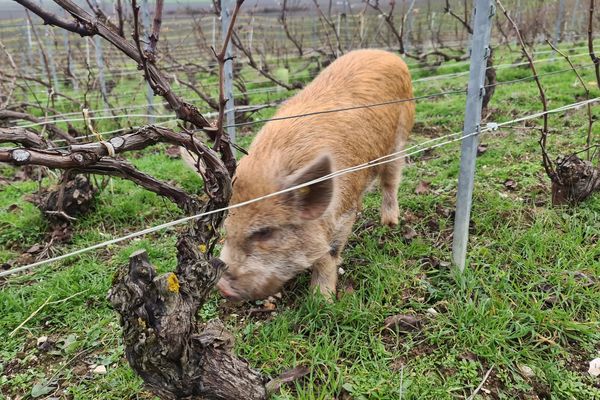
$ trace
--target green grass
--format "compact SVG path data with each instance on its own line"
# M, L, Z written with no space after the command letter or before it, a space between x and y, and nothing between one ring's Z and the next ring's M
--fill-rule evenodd
M398 196L402 213L400 225L395 230L378 226L379 193L369 194L345 254L338 299L331 305L308 291L308 276L302 276L285 291L274 315L250 314L253 303L233 308L214 294L199 313L202 320L219 316L236 335L236 352L265 374L273 377L297 365L309 365L310 375L284 387L276 399L408 399L451 399L468 397L491 368L487 382L477 398L510 398L587 399L600 398L599 382L587 374L588 363L600 353L600 196L572 208L551 208L549 183L542 170L535 126L541 121L533 121L528 129L504 129L481 136L488 149L478 159L467 270L461 275L450 266L452 222L460 146L456 143L410 158ZM135 249L146 248L153 263L163 272L174 268L176 232L170 230L37 269L36 273L14 276L0 284L0 334L4 339L0 351L0 398L31 397L32 391L47 388L57 396L78 399L152 398L125 362L117 316L105 299L114 273ZM93 211L76 222L72 242L55 249L56 255L178 217L182 214L170 203L127 182L114 178L98 198ZM24 200L37 189L37 183L16 181L0 191L0 263L12 260L45 237L47 226L37 209ZM465 96L446 96L419 102L413 142L461 130ZM541 110L535 86L531 81L496 88L488 121L500 122ZM178 161L167 157L161 145L130 161L146 172L199 193L201 182ZM584 109L551 116L549 148L553 156L584 147L586 118ZM572 73L542 77L551 108L577 101L583 92ZM397 314L413 314L424 317L424 325L412 333L397 333L383 328L385 318ZM416 95L459 87L467 82L465 77L416 84ZM498 81L530 76L528 69L513 68L498 70ZM565 62L539 64L540 74L566 68ZM48 352L36 349L36 339L47 335L54 344ZM429 193L417 195L414 190L421 179L432 184ZM48 300L48 304L32 317L13 337L8 334ZM469 67L447 65L430 74L463 71ZM89 374L89 365L107 365L107 375ZM592 69L583 70L585 82L593 81ZM418 235L408 240L403 233L411 227ZM517 56L500 53L497 59L515 60ZM503 184L509 178L517 183L512 191ZM247 146L252 136L245 136L240 143ZM600 125L594 125L594 138L600 134ZM523 372L527 366L533 371L533 377ZM258 95L252 103L266 101ZM270 110L255 117L269 117Z

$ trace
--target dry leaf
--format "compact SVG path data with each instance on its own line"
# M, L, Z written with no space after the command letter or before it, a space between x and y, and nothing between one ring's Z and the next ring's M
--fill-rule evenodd
M7 211L12 212L17 212L22 210L22 209L19 205L15 204L12 204L7 207Z
M422 322L422 317L415 315L401 314L391 316L385 319L384 324L385 329L391 329L397 332L402 332L406 333L414 331L420 329Z
M166 154L171 158L179 158L180 156L180 151L178 146L171 146L166 150Z
M411 240L417 236L417 232L413 228L409 226L405 226L404 230L403 231L403 237L407 240Z
M305 366L300 366L284 372L277 377L266 384L266 389L269 394L273 394L278 392L283 384L291 382L302 377L306 375L310 372L309 368Z
M419 181L419 182L415 190L415 193L419 195L422 194L427 194L430 190L430 183L425 181Z
M505 188L512 191L516 190L517 186L517 184L514 180L510 179L507 179L504 183Z
M404 222L408 224L417 222L419 218L418 217L418 216L413 213L412 212L407 210L407 211L404 212L404 216L403 218Z

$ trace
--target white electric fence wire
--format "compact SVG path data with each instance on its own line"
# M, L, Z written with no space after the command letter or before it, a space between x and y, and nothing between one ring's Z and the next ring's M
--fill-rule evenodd
M103 242L65 254L5 271L0 272L0 277L6 276L65 259L91 251L155 232L206 216L235 209L286 193L343 175L379 165L388 163L429 150L443 146L482 133L496 130L501 127L524 121L538 118L547 114L552 114L578 108L599 101L600 96L592 99L567 105L543 112L536 113L501 123L488 123L485 128L463 135L459 132L428 140L424 142L353 167L346 168L308 182L246 201L218 209L185 217ZM454 136L458 136L453 139L434 144L427 147L421 147L427 144Z

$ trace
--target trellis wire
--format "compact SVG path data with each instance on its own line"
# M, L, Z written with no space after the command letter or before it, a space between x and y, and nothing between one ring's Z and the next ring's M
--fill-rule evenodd
M247 126L273 121L297 118L309 115L316 115L362 108L367 107L377 107L385 105L432 98L440 96L465 93L465 89L458 89L456 90L443 92L427 95L414 97L409 99L399 99L381 103L377 103L365 106L364 105L347 108L318 111L312 113L263 119L230 125L227 125L223 128ZM70 118L72 119L53 120L27 124L17 126L23 128L27 128L57 123L80 122L87 119L82 118ZM149 117L149 114L121 114L123 115L99 116L88 117L87 120L100 120L120 118L142 117ZM512 80L498 82L485 86L485 88L501 86L507 84L511 84L535 79L534 75ZM267 108L279 106L279 103L264 103L266 104L236 107L233 111L239 111L243 112L247 109L251 110L257 107ZM162 119L169 119L161 124L178 120L174 114L161 115L153 113L152 117ZM571 68L536 75L542 77L573 71ZM114 130L100 133L100 135L105 135L130 129L132 128L119 128ZM576 68L577 70L584 69L593 68L593 65L583 65ZM206 117L212 117L217 114L214 112L204 113ZM65 141L58 139L55 143ZM146 105L137 107L143 109ZM226 109L226 113L231 111L231 109ZM68 114L60 114L52 117L54 117ZM70 115L80 114L77 112ZM115 110L120 108L114 108L110 110ZM130 108L137 108L133 106Z
M128 68L124 68L108 71L111 77L115 77L142 74L134 63ZM413 71L428 70L439 68L435 66L424 66L417 62L410 63L410 59L406 61L412 72ZM533 52L534 55L555 53L553 50L542 50ZM213 61L202 65L208 68L213 67L218 67L218 63ZM186 55L195 53L191 50L197 50L196 46L190 46L190 49L184 53ZM460 61L453 64L453 66L468 65L468 61ZM568 50L574 51L573 50L587 49L587 46L579 46L577 47L572 47ZM395 47L372 47L384 50L394 51ZM308 53L301 58L310 58L318 54ZM30 76L45 77L45 73L41 72ZM267 57L267 61L277 61L276 57L270 56L272 57ZM79 71L72 71L75 73L83 73L87 72L87 69ZM574 57L584 54L589 56L589 53L583 53L581 54L571 56ZM206 85L208 86L215 85L218 83ZM118 51L116 55L121 55ZM129 62L131 61L127 59L123 59ZM62 80L68 80L65 78L61 79ZM428 49L436 49L432 47Z
M311 115L323 114L340 111L347 111L352 109L356 109L381 106L391 104L413 101L447 95L464 93L464 89L456 90L436 93L422 96L418 96L407 99L397 99L385 102L366 105L357 106L346 108L318 111L311 113L293 116L268 119L239 124L225 125L224 128L234 127L247 125L274 120L294 118ZM89 120L99 120L119 118L126 118L139 117L141 118L148 117L148 114L121 114L123 115L109 116L95 116L84 119L85 118L74 118L59 120L45 121L20 125L17 127L27 128L57 123L78 122ZM175 114L161 115L154 114L154 118L174 118Z
M452 73L435 75L433 76L414 79L412 83L432 81L446 78L463 76L468 75L469 71L463 71ZM238 97L242 95L264 92L277 92L281 87L274 85L264 88L251 89L244 92L239 92L235 93L234 97ZM497 70L508 68L512 68L524 65L528 65L528 62L521 62L523 63L512 64L508 63L495 66L487 67L488 69L493 68ZM534 60L534 63L550 62L564 59L561 57L551 57L542 59ZM96 110L96 112L108 111L122 109L133 109L138 106L124 106L120 107L108 108L104 110ZM558 71L553 71L549 73L539 75L539 76L550 75L569 71L573 70L570 68ZM589 56L589 52L584 53L580 53L570 56L571 59L585 56ZM129 95L138 92L128 92L112 98L120 99L121 98L125 98ZM265 80L246 82L246 84L252 84L269 83L268 79ZM73 113L66 113L49 116L49 118L55 118L61 115L74 115L79 113L78 111ZM533 79L533 77L528 77L520 79L522 80ZM69 99L59 98L60 101L66 101ZM43 91L39 93L47 93L47 91ZM412 70L410 71L414 73L416 71ZM165 103L157 103L164 105ZM144 108L140 106L139 108Z
M190 216L185 217L116 238L65 254L1 272L0 277L7 276L85 253L130 239L142 236L178 225L205 216L238 208L305 187L346 174L388 163L426 151L447 145L475 135L496 130L501 127L528 120L538 118L544 115L557 113L580 107L600 101L600 96L592 99L571 104L543 112L536 113L501 123L488 123L486 128L463 135L459 132L428 140L424 142L370 161L362 164L340 170L308 182L229 206ZM419 148L419 146L455 136L459 137L426 147ZM416 148L414 152L406 152Z

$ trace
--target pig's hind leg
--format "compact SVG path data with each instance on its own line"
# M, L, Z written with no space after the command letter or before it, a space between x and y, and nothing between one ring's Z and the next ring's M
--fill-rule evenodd
M394 226L398 225L399 209L397 197L398 188L401 180L402 173L402 169L404 165L404 158L399 159L384 165L380 173L380 178L382 194L381 217L381 222L383 225Z
M379 175L382 193L381 218L381 224L392 227L398 225L399 209L397 197L398 189L402 176L402 172L405 162L405 157L403 155L398 159L382 165L379 171ZM395 153L403 150L408 135L401 120L397 129L396 136L397 140L395 148Z

